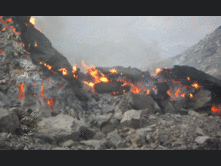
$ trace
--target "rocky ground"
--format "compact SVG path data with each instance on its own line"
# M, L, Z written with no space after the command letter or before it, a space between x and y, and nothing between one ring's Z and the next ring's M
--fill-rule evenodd
M0 95L0 149L3 150L213 150L220 149L221 135L221 120L218 114L210 112L211 103L214 98L211 90L190 88L189 91L194 94L193 98L184 98L179 96L171 101L163 98L166 91L162 84L158 84L156 95L152 89L150 95L137 94L127 89L126 93L115 95L107 92L97 94L85 85L79 90L73 89L76 85L71 83L61 75L58 75L47 69L47 66L34 64L31 57L33 52L28 53L22 46L22 42L19 38L19 34L12 30L4 31L5 26L13 25L13 21L1 21L0 28ZM144 74L140 71L132 69L128 70L120 67L117 69L130 79L138 79ZM145 83L149 85L156 80L147 74L147 78L154 79ZM187 107L179 107L176 105L183 106L182 102L187 102Z
M81 122L78 120L67 115L62 115L45 119L38 123L37 128L33 128L30 132L21 135L13 134L5 132L1 132L0 137L0 144L1 150L220 150L221 132L220 133L221 121L220 117L213 115L209 116L206 114L200 114L190 109L188 115L172 114L168 113L164 115L157 113L144 116L140 119L138 110L127 110L121 120L120 120L110 114L97 116L94 121L87 124L93 124L92 127L85 127L86 123ZM72 131L70 129L73 124L80 125ZM28 119L26 122L24 121L20 121L21 125L27 124ZM96 120L96 127L93 126Z

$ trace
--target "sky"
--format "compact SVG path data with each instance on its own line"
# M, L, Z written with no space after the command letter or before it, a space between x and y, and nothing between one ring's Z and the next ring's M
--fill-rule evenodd
M144 71L148 65L154 62L178 55L201 40L208 34L212 33L215 29L221 25L221 16L34 16L36 20L35 27L41 30L52 43L53 47L65 56L72 65L77 64L78 67L84 59L87 66L94 65L98 67L111 67L116 66L131 67L135 67Z

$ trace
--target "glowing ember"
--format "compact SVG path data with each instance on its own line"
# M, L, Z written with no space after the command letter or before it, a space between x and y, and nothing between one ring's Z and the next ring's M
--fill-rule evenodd
M50 100L45 99L47 103L51 109L52 112L53 110L53 106L55 102L55 96L54 98L50 98Z
M19 89L19 94L17 98L17 99L22 100L24 100L24 87L25 83L21 84L17 84L19 85L17 86Z
M125 79L120 79L122 80L118 79L117 81L123 82L123 85L120 86L125 86L129 85L131 87L130 91L133 93L137 94L141 91L146 91L147 90L145 86L144 86L140 83L139 83L136 85L130 82L129 82Z
M57 89L62 89L64 84L64 82L62 85L58 85ZM56 81L57 83L57 80Z
M36 95L37 94L34 94L34 98Z
M7 22L11 22L12 21L12 18L9 19L6 19L5 21L4 20L1 20L2 18L0 18L0 20L2 22L2 24L7 24ZM2 17L2 16L1 16Z
M221 107L221 105L218 109L215 105L214 103L213 106L211 108L211 112L213 112L219 114L220 114Z
M24 48L25 46L25 44L21 42L21 44Z
M117 96L119 92L115 91L113 92L112 93L112 94Z
M108 70L112 73L110 74L118 73L114 68L112 69L110 69Z
M187 80L190 81L190 77L188 75Z
M34 16L31 16L30 20L29 21L31 24L36 25ZM38 29L35 27L38 31L42 32L42 31ZM27 26L27 25L26 24L26 26Z
M63 68L62 68L57 71L62 71L62 73L64 76L68 75L67 69Z
M184 98L185 98L185 93L180 93L180 96Z
M50 77L49 82L49 84L52 79L52 77Z
M162 69L158 68L157 68L155 73L152 73L151 76L155 76L161 72L162 71L164 71Z
M3 54L5 53L0 49L0 53Z
M55 102L55 96L54 98L50 98L50 100L47 100L44 94L44 83L42 83L41 90L41 97L42 95L44 99L47 103L51 109L52 112L53 110L53 106Z
M196 83L193 83L191 86L197 89L200 88L202 88L202 86L200 86Z
M9 82L11 82L9 81L13 78L10 78L6 81Z
M37 47L37 43L36 41L34 46Z
M25 51L26 54L30 54L30 52Z
M42 95L45 99L44 90L44 82L41 87L41 97Z
M34 87L36 83L37 82L34 82Z
M170 97L171 93L170 90L169 92L168 90L167 93Z

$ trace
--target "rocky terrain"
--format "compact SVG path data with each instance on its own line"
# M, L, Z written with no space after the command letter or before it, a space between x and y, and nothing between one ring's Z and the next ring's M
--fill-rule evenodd
M220 80L201 71L187 66L182 67L178 66L171 69L164 69L151 76L148 71L144 72L134 68L115 67L115 71L108 68L98 68L88 67L88 72L84 74L76 69L71 70L70 64L63 58L61 65L58 60L64 57L50 45L43 46L45 42L49 41L44 35L38 36L35 44L35 37L28 36L30 29L26 32L24 26L31 29L33 33L41 34L29 21L30 17L8 17L0 17L0 124L0 150L7 150L219 150L221 139L221 121L220 117L221 101L220 93L221 87ZM68 79L64 68L68 65ZM92 74L97 72L102 76ZM40 42L43 37L43 44ZM51 61L54 57L56 60Z

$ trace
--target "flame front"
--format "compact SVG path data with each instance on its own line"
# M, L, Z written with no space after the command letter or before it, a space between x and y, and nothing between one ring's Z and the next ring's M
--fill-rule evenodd
M86 71L86 73L92 76L93 78L93 82L84 81L84 85L85 84L93 88L94 88L94 84L96 84L102 82L109 82L108 78L100 71L96 69L94 65L91 65L91 67L86 66L85 62L83 61L82 60L82 65ZM94 92L94 89L93 90Z

